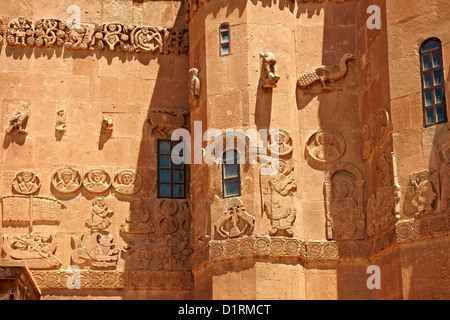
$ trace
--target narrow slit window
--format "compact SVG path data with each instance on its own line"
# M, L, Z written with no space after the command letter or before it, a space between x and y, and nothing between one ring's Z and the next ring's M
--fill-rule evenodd
M443 61L442 48L440 40L436 38L432 38L425 41L422 45L420 50L421 66L421 71L423 104L424 124L425 127L440 123L447 122L446 106L445 95L443 67Z
M157 154L158 158L157 160L158 166L158 198L186 198L186 169L184 163L178 164L173 163L171 156L172 150L178 143L183 143L182 141L158 140Z
M225 23L220 26L219 30L220 44L220 48L219 48L221 57L222 56L229 55L230 53L230 27L228 23Z
M240 196L241 191L240 188L240 169L239 165L238 154L236 150L229 150L224 152L223 157L222 171L223 187L223 197L226 198L237 196Z

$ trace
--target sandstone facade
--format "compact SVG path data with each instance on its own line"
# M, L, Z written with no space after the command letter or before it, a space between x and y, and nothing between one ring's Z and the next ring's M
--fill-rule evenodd
M450 109L444 98L449 95L450 5L444 0L422 3L403 0L244 1L235 0L133 1L35 1L31 4L5 0L0 10L0 101L3 145L1 149L0 190L1 203L0 258L3 268L20 264L30 275L43 299L450 299L449 207L450 187L450 135L447 119ZM255 149L277 157L277 171L272 175L263 174L270 166L259 153L255 162L235 166L202 161L204 155L235 140L245 148L232 156L247 161ZM173 132L190 132L191 164L175 164L168 156L176 146L169 141ZM367 286L370 265L380 268L380 289ZM267 132L267 143L260 145L248 135L252 132ZM369 28L369 21L378 17L368 7L379 8L380 28ZM215 139L203 139L206 130L216 130ZM227 129L243 130L226 136Z

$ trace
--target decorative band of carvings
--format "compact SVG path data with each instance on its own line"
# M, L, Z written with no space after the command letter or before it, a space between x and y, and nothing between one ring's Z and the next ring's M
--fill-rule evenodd
M192 258L193 270L199 269L209 263L223 260L250 257L260 257L274 259L290 258L306 262L319 261L355 259L367 259L366 241L338 241L316 240L304 240L293 237L272 237L265 235L252 235L234 239L220 240L213 240L199 250L195 252Z
M213 240L194 252L192 259L193 271L198 270L211 263L247 257L274 259L290 258L304 262L315 262L357 260L368 260L406 243L417 241L424 241L431 238L442 238L450 236L450 217L447 213L435 216L416 219L401 220L367 240L346 241L308 240L286 237L271 237L267 235L254 235L224 240Z
M98 270L80 270L78 274L64 270L35 270L31 272L37 285L41 290L60 289L71 289L69 284L73 285L72 290L83 289L117 289L170 290L193 290L193 274L188 271L131 271L109 270L104 271Z
M368 241L368 249L369 257L373 258L389 251L402 244L430 239L450 237L450 216L448 212L433 216L400 220L394 225L372 237Z
M0 46L4 43L9 46L16 47L36 47L40 48L63 47L70 50L102 51L106 49L113 53L117 48L124 53L149 53L172 54L187 54L189 49L189 36L188 29L180 27L161 27L137 26L115 22L111 23L95 24L78 23L68 27L63 19L41 19L34 21L25 17L18 17L7 22L0 19Z

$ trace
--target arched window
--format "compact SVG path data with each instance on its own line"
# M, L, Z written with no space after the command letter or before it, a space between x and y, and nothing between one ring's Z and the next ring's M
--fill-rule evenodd
M236 150L226 150L223 155L222 173L223 189L223 197L225 198L237 196L240 196L240 175L239 158L238 154Z
M230 27L228 23L223 23L219 28L220 46L219 51L220 49L220 55L222 56L229 55L230 53Z
M420 49L421 63L422 92L423 98L424 125L429 126L448 121L447 120L444 83L443 62L442 49L440 40L436 38L430 38L423 43Z

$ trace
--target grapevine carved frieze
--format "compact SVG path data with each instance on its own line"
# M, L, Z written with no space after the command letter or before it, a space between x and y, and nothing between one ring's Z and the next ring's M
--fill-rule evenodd
M0 21L0 45L5 37L7 45L17 47L41 47L50 48L55 46L64 47L69 50L79 50L102 51L106 49L113 53L118 47L121 52L136 53L187 54L189 49L189 37L187 28L168 27L136 26L116 22L99 24L78 23L69 29L64 21L57 19L40 19L36 21L23 17L17 17L5 25Z

